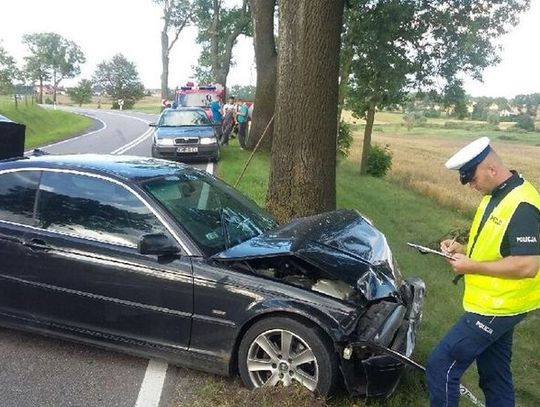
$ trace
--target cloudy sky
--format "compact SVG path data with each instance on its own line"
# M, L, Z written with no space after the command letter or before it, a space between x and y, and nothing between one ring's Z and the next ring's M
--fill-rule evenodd
M24 34L38 32L55 32L77 43L86 55L87 61L82 68L81 78L90 78L98 63L111 59L114 54L121 53L136 65L142 81L147 88L159 88L161 68L160 55L160 38L161 24L159 7L150 0L95 0L91 1L71 0L7 0L2 5L0 29L0 40L5 49L20 61L28 53L21 40ZM529 12L523 16L519 25L500 41L503 48L501 64L485 70L483 83L470 80L466 82L466 91L474 96L501 96L512 97L517 94L540 92L540 55L538 48L540 37L540 0L532 0L532 6ZM182 34L171 55L170 87L183 83L188 79L197 60L199 49L195 43L195 30L191 28ZM234 57L236 64L229 75L228 84L254 84L256 77L252 41L243 37L235 49Z

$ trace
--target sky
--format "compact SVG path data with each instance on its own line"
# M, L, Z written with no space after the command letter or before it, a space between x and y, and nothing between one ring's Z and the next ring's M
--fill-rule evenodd
M22 41L23 34L42 32L55 32L79 45L88 60L81 68L81 75L74 80L62 82L61 85L73 86L81 79L90 79L98 64L111 58L119 52L136 65L141 80L147 88L159 88L161 71L160 33L162 26L160 7L149 0L23 0L4 0L0 16L0 43L21 65L27 50ZM484 71L484 81L465 80L465 89L471 96L498 96L513 97L518 94L540 92L540 53L538 49L540 42L540 0L532 0L530 10L522 16L520 23L508 34L499 40L503 48L501 63ZM195 42L196 30L192 27L183 31L171 54L169 87L180 86L192 77L192 66L196 65L200 49ZM241 37L233 53L235 64L228 77L228 85L254 85L256 80L253 46L250 38Z

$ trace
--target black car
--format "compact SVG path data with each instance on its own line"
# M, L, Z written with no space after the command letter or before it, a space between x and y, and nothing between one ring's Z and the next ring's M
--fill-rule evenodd
M209 119L204 109L197 107L181 107L174 109L169 108L163 110L156 123L151 123L150 126L155 128L152 140L151 157L180 161L193 160L193 159L218 161L220 154L220 148L217 136L216 127Z
M341 376L351 394L385 397L393 392L405 366L383 350L390 349L408 357L413 350L423 302L424 285L420 279L402 279L385 238L368 220L354 210L340 210L300 219L280 226L271 216L228 185L201 170L170 161L138 157L87 155L46 155L0 161L0 325L84 342L134 354L168 359L172 363L226 375L239 373L247 387L286 385L296 381L313 390L328 394Z

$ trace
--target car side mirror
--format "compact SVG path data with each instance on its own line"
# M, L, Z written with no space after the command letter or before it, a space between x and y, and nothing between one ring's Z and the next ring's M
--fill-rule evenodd
M138 249L139 253L146 255L166 255L177 254L180 250L177 244L168 236L162 233L155 233L153 234L147 234L143 235L138 243Z
M157 126L156 123L149 123L149 127L156 127Z

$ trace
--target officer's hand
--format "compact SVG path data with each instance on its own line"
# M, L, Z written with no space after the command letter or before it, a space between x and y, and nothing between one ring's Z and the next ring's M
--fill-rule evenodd
M452 239L445 239L447 240L443 240L440 244L440 250L446 253L453 255L457 253L465 254L465 246L457 242Z
M474 269L475 262L462 253L453 253L453 259L448 259L449 263L452 267L453 272L457 274L464 274L471 273Z

